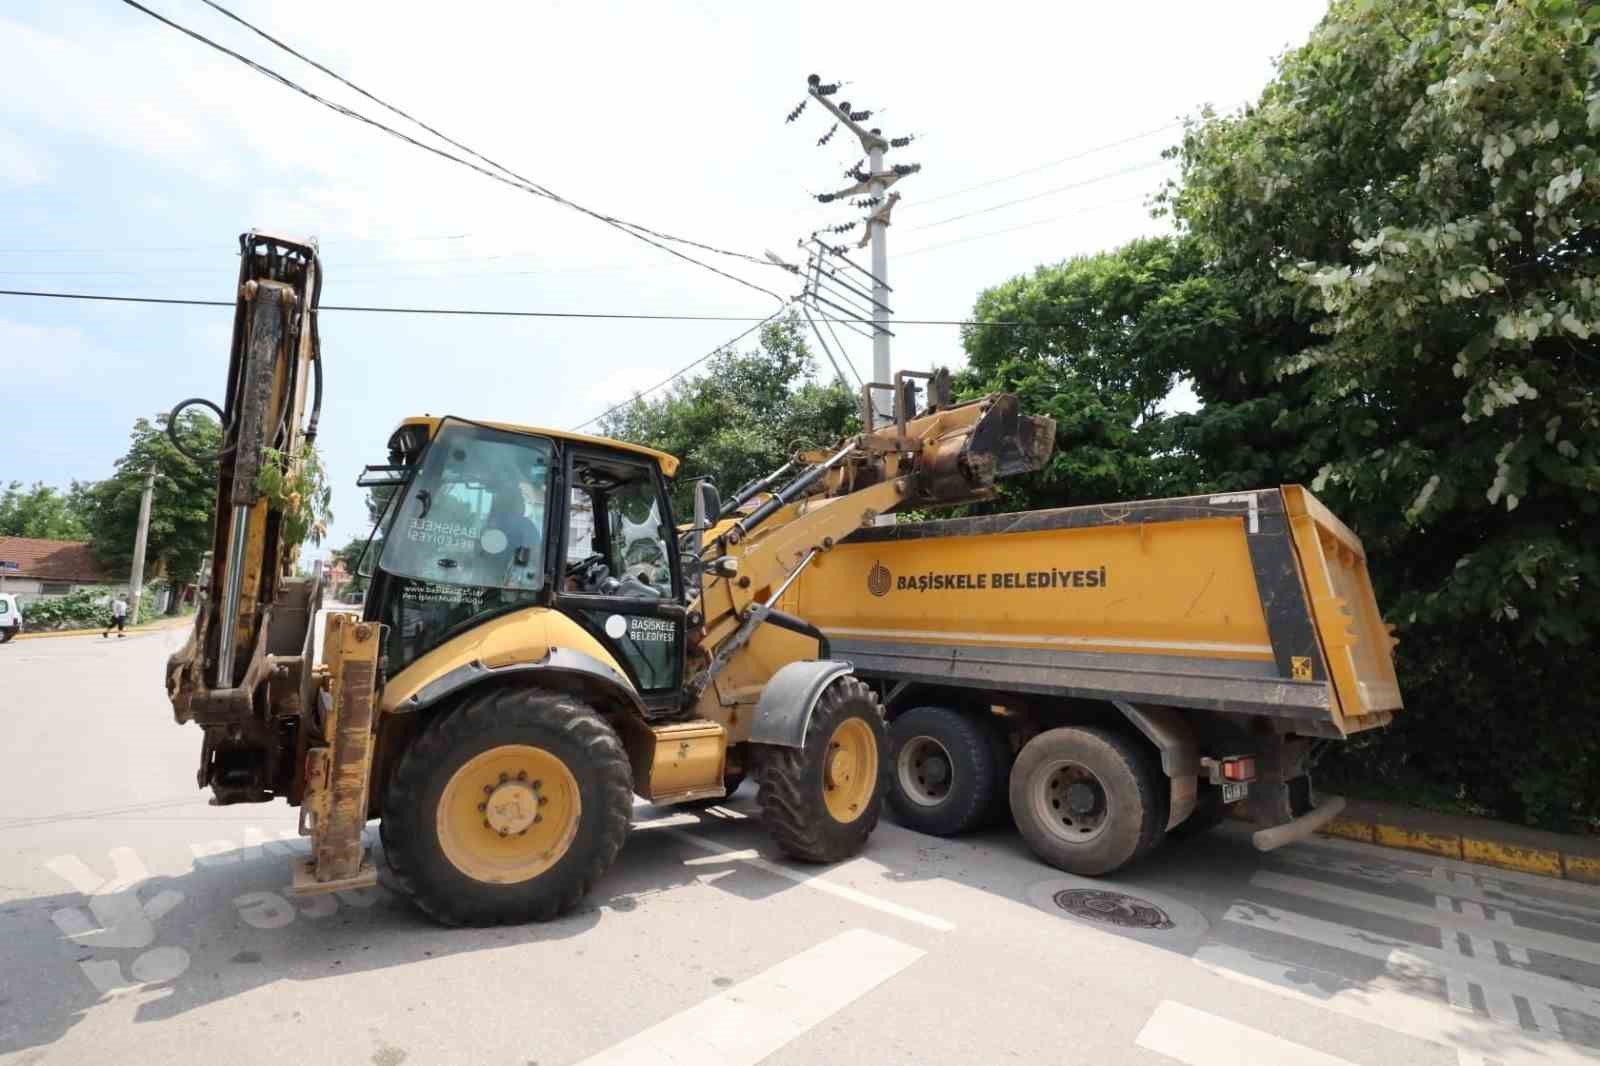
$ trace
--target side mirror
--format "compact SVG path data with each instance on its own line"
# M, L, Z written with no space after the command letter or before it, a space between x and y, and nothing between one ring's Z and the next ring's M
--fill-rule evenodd
M716 521L721 509L720 495L715 485L709 480L704 479L695 482L694 497L694 524L696 529L703 530L708 528Z

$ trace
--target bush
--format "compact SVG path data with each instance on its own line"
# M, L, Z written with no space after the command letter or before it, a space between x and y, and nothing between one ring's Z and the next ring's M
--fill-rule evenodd
M103 626L110 621L110 601L114 593L103 589L86 589L64 596L39 599L23 605L24 632L37 632ZM156 614L155 589L148 587L142 590L138 615L141 619L150 620Z

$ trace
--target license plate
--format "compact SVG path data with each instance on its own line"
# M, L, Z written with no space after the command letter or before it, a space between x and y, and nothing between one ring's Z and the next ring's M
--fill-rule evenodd
M1224 804L1230 804L1245 798L1248 792L1248 783L1222 783L1222 798Z

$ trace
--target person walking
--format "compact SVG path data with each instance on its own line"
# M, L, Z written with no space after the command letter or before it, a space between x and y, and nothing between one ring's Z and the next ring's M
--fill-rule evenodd
M102 636L104 640L108 637L111 629L116 628L120 640L125 637L125 627L128 605L121 593L115 595L111 604L111 620Z

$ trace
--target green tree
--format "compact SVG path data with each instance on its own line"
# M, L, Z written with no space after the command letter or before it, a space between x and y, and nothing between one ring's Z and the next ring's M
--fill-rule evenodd
M644 444L677 456L682 462L677 476L680 486L699 476L711 476L725 494L782 466L797 448L826 446L859 429L856 399L841 384L820 384L811 378L816 368L797 319L791 318L769 324L761 331L759 347L743 353L726 350L709 360L705 374L679 382L658 399L637 398L601 421L600 433L613 438ZM689 503L687 493L681 490L675 505L686 514Z
M1587 649L1600 629L1600 547L1592 533L1600 507L1600 356L1592 335L1600 329L1600 165L1592 141L1600 131L1600 12L1571 0L1518 0L1452 7L1425 0L1338 0L1304 47L1287 53L1259 102L1237 114L1192 123L1178 152L1183 172L1165 200L1217 284L1237 293L1248 332L1269 342L1258 349L1195 352L1200 414L1170 422L1176 444L1211 481L1304 479L1364 536L1385 610L1401 623L1401 662L1410 710L1389 737L1357 745L1372 772L1450 782L1484 807L1554 825L1598 813L1591 783L1600 764L1595 686Z
M162 567L175 586L193 582L206 552L211 551L217 471L214 463L198 464L178 451L166 435L164 415L153 421L139 417L130 433L130 445L110 478L95 484L88 495L93 505L89 524L96 557L117 571L130 569L141 495L147 471L153 466L157 472L152 500L146 555L146 576ZM188 450L209 455L221 447L221 429L215 422L193 412L183 416L178 432Z
M87 515L90 509L88 497L92 484L74 480L65 492L37 481L27 488L19 481L12 481L0 495L0 536L64 540L84 540L88 535Z

